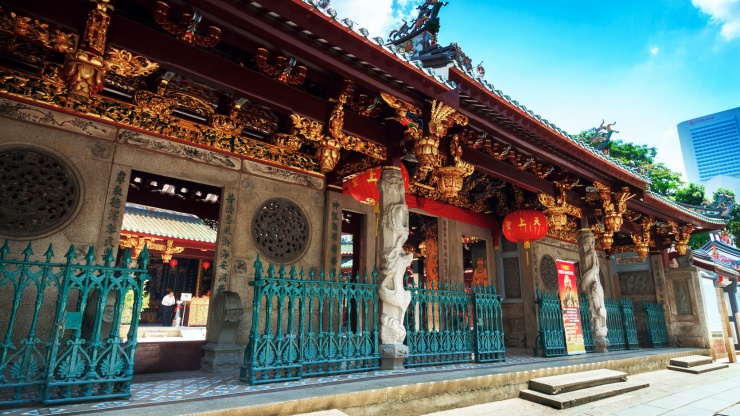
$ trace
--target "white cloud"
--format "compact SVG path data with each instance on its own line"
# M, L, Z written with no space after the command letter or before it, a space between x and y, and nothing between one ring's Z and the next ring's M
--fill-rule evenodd
M650 48L649 52L651 56L655 56L658 55L659 51L660 51L659 47L655 46L654 46Z
M711 23L716 24L721 26L721 36L727 40L731 40L736 38L740 38L740 0L692 0L692 4L703 12L711 17Z
M337 11L337 19L350 18L357 26L366 28L370 34L371 38L379 36L385 39L392 30L399 28L402 24L402 19L410 20L416 16L409 16L409 9L411 9L410 0L375 0L371 1L365 0L333 0L329 6Z

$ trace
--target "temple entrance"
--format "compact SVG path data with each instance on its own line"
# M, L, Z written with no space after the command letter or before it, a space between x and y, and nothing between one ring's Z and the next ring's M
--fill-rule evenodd
M429 285L436 285L439 280L439 264L438 231L437 218L425 215L415 212L409 212L409 236L405 245L405 250L414 252L414 260L412 264L408 283L418 286Z
M214 268L218 267L215 260L215 251L220 208L221 188L140 171L131 172L119 244L121 256L125 249L130 249L137 255L146 243L151 257L148 268L150 280L146 283L138 333L139 348L136 358L135 372L140 373L199 369L205 337ZM128 323L124 319L121 332L128 331Z
M342 211L341 258L341 267L340 271L343 276L348 276L348 281L354 283L358 283L358 277L367 270L363 261L365 251L363 230L365 226L365 215L354 212L346 211ZM348 330L353 332L357 331L358 323L358 307L356 299L349 300L349 305L346 305L342 319L342 326Z
M489 275L487 260L486 241L472 236L462 235L462 241L463 263L465 289L469 291L472 286L486 286L490 284L491 278Z

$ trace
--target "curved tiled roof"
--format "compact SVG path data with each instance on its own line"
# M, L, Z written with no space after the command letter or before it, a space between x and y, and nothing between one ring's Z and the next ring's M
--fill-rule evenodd
M217 232L207 225L198 217L194 215L145 206L127 203L124 211L122 231L127 232L159 236L166 238L211 243L215 243L217 238Z
M669 199L661 194L646 190L646 193L652 197L672 207L677 209L705 222L718 225L727 223L727 221L723 219L711 216L708 216L689 209L682 205L676 202Z

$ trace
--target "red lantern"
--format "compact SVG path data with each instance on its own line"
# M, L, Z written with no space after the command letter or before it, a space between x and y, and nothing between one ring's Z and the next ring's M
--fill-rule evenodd
M210 268L211 264L209 261L203 261L202 263L202 267L206 270Z
M176 259L172 259L169 261L169 265L172 267L176 267L178 263L178 260Z
M377 167L368 170L357 175L343 184L343 188L358 201L363 203L378 206L380 197L377 185L380 179L382 172L382 167ZM401 172L404 183L404 190L407 190L409 185L409 174L405 167L401 164Z
M535 241L540 239L547 235L548 229L548 224L545 215L539 211L535 210L519 210L511 213L505 217L503 225L503 232L506 238L512 242L524 242L524 249L530 249L530 241Z

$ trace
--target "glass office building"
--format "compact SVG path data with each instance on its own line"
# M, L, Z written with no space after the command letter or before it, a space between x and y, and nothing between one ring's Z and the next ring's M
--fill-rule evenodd
M740 129L737 122L740 117L740 107L690 120L678 124L678 132L688 179L692 182L705 184L714 178L720 176L727 176L740 182L740 165L735 155L740 146ZM726 187L735 187L729 186L734 180L724 181Z

